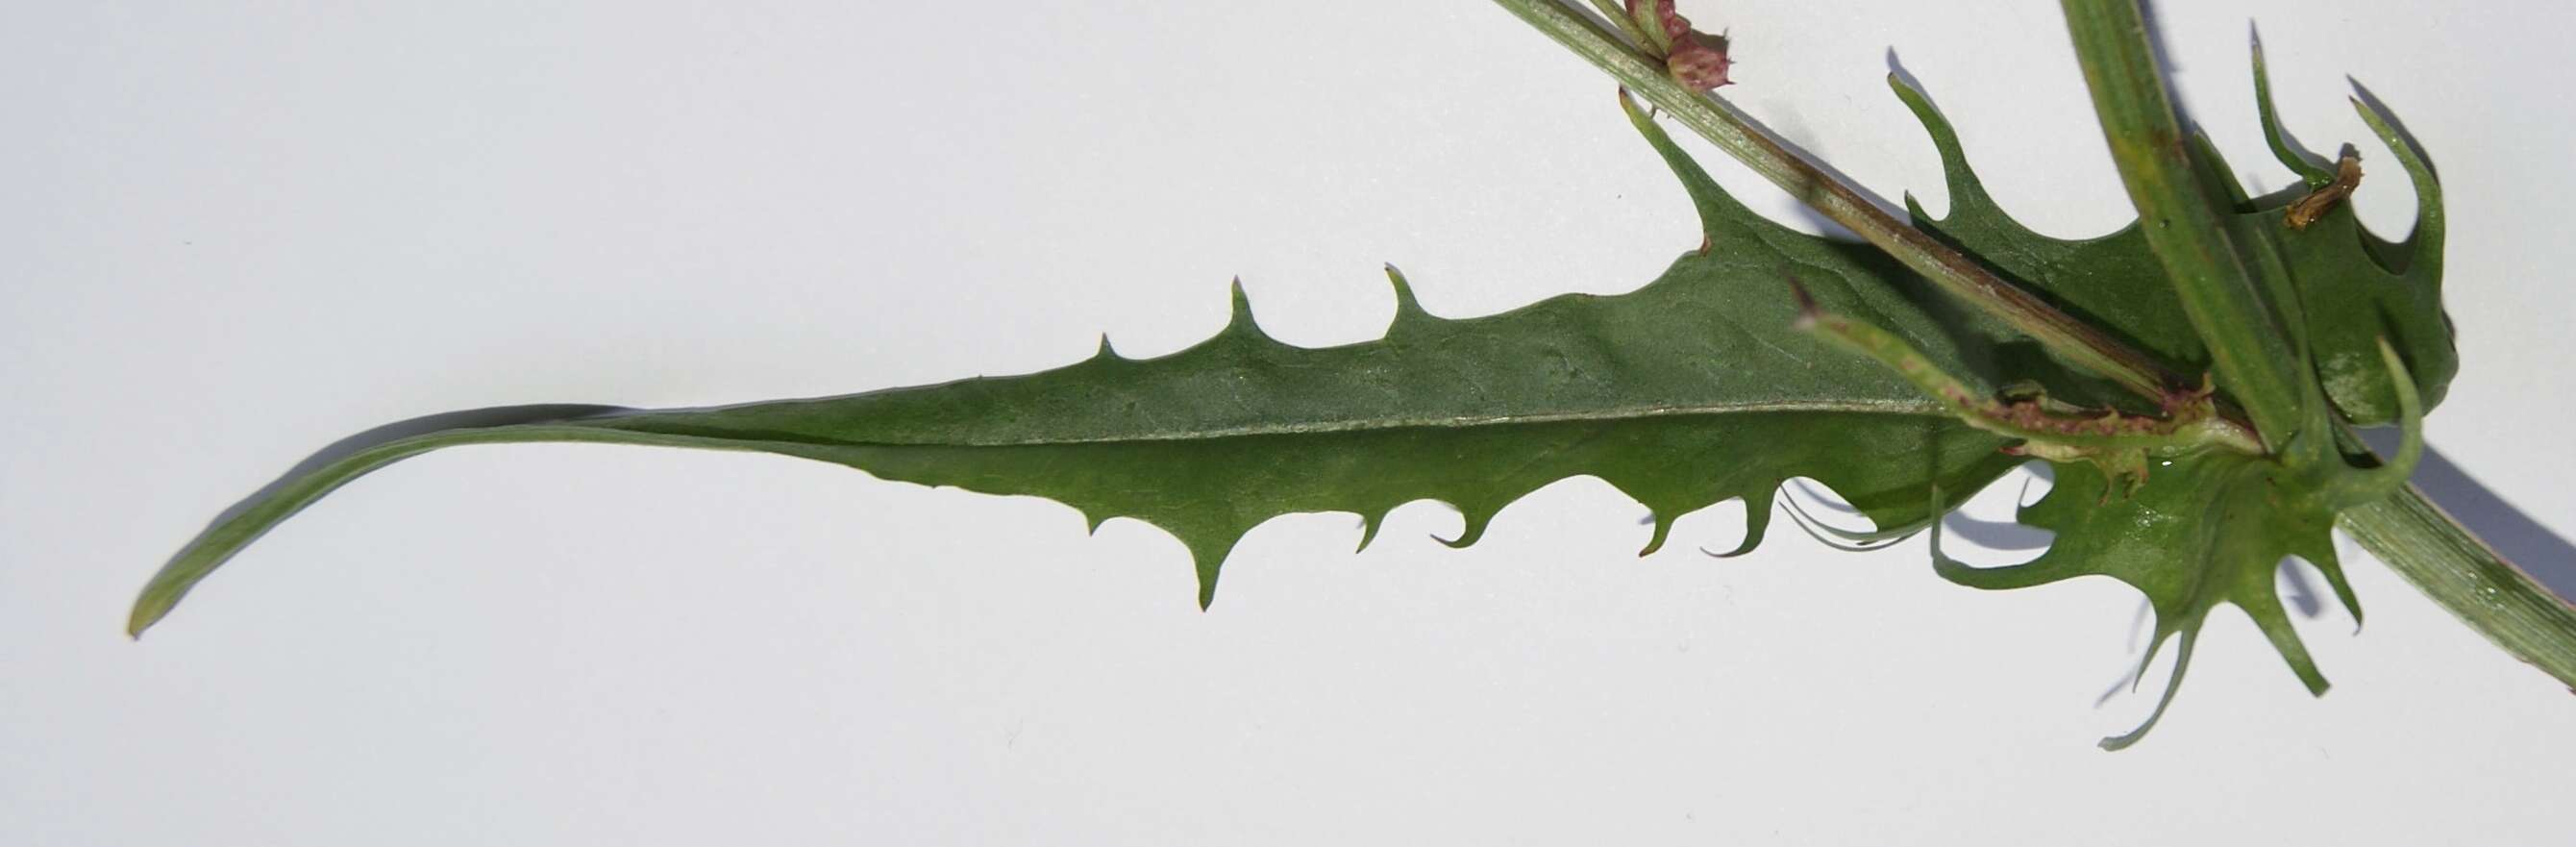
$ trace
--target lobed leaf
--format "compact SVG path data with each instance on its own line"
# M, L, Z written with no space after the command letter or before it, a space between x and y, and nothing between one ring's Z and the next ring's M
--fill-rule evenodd
M1395 315L1383 340L1321 349L1294 348L1263 335L1238 284L1231 323L1214 338L1171 356L1135 361L1103 348L1090 360L1047 372L839 397L667 412L607 411L434 431L377 443L294 472L206 530L163 568L138 599L129 627L139 633L260 534L339 486L400 459L438 448L481 443L579 441L757 451L838 463L894 480L1055 499L1083 511L1094 525L1112 516L1136 517L1174 533L1192 553L1202 606L1212 601L1223 559L1241 534L1270 517L1291 512L1358 511L1372 528L1385 512L1414 499L1446 500L1464 513L1466 531L1451 544L1471 544L1504 505L1551 481L1588 473L1610 482L1655 511L1652 552L1678 516L1732 497L1746 501L1749 551L1761 539L1778 485L1800 475L1833 487L1881 526L1917 526L1931 519L1926 487L1970 493L2011 466L1996 437L1960 425L1898 378L1793 330L1792 273L1830 307L1888 328L1954 371L1991 374L1997 339L1961 330L1949 305L1873 249L1800 234L1763 219L1727 196L1632 104L1629 116L1685 185L1701 217L1704 243L1643 289L1619 296L1566 295L1486 318L1448 321L1426 313L1395 274Z
M2459 366L2451 326L2441 307L2441 275L2445 230L2439 185L2429 162L2382 111L2356 100L2359 109L2403 167L2418 194L2418 223L2405 241L2384 241L2361 227L2348 202L2335 205L2311 225L2293 229L2282 222L2298 191L2241 201L2237 223L2246 238L2274 242L2297 291L2296 309L2327 396L2351 422L2366 426L2394 423L2399 411L2389 373L2378 353L2377 340L2385 336L2396 346L2427 409L2439 403ZM2209 360L2136 222L2104 236L2072 240L2044 236L2018 223L1988 194L1968 162L1954 130L1927 98L1891 75L1889 84L1924 124L1942 157L1950 203L1947 217L1932 218L1909 193L1905 201L1917 225L1987 263L2000 274L2050 296L2058 306L2187 371L2207 369ZM2078 378L2051 379L2032 373L2078 402L2111 403L2124 399ZM2257 52L2258 86L2267 138L2281 138ZM2282 143L2283 162L2304 175L2317 169ZM2202 135L2194 140L2215 171L2229 173ZM2224 183L2242 198L2233 176L2223 176Z
M1683 183L1701 219L1703 242L1645 288L1619 296L1567 295L1482 319L1445 320L1426 313L1393 269L1395 316L1382 340L1325 349L1294 348L1263 335L1238 284L1231 322L1213 339L1171 356L1136 361L1109 350L1056 371L835 397L689 411L555 410L377 440L328 454L245 501L183 548L144 589L129 625L138 634L260 534L341 485L411 455L445 447L499 442L602 442L767 452L841 464L893 480L1051 498L1081 510L1092 523L1131 516L1173 532L1193 556L1202 607L1211 602L1224 560L1242 534L1277 514L1347 510L1364 518L1363 548L1388 510L1418 499L1444 500L1465 516L1456 547L1474 543L1504 505L1559 478L1593 474L1635 497L1654 513L1651 554L1680 515L1730 498L1745 500L1749 526L1738 553L1761 542L1778 486L1799 475L1833 486L1891 538L1924 527L1956 504L1938 492L1973 492L2019 461L2000 450L2015 443L1961 422L1898 376L1796 328L1798 286L1823 310L1871 326L1973 392L2036 381L2057 401L2156 414L2117 386L2074 368L1989 317L1967 312L1875 249L1800 234L1763 219L1729 197L1623 95L1630 119ZM2339 511L2364 500L2351 494L2403 475L2293 466L2276 457L2185 450L2164 452L2144 482L2117 496L2102 469L2082 460L2063 465L2055 492L2023 513L2028 523L2057 532L2052 550L2025 566L1973 569L1933 554L1941 576L1980 588L2010 588L2093 574L2121 579L2146 593L2157 614L2157 645L2179 639L2178 658L2156 716L2171 703L2206 615L2229 603L2247 611L2313 692L2326 687L2273 594L2273 570L2285 555L2314 562L2359 617L2328 536ZM2334 407L2351 423L2408 422L2442 394L2458 363L2438 297L2444 222L2432 168L2383 114L2362 110L2417 185L2420 223L2407 241L2387 242L2361 229L2346 203L2329 206L2304 228L2283 223L2294 195L2237 199L2230 230L2289 281L2267 294ZM1920 93L1897 84L1943 156L1952 210L1936 221L1907 197L1917 224L2068 311L2185 370L2206 368L2208 356L2136 225L2096 239L2054 240L2019 225L1984 192L1949 125ZM2325 172L2290 149L2271 109L2257 59L2266 135L2285 162L2314 183ZM2203 138L2197 166L2226 173ZM2155 717L2105 747L2133 744Z
M2276 569L2285 556L2298 556L2318 568L2357 623L2362 614L2330 541L2337 510L2331 501L2291 479L2275 461L2229 453L2207 452L2163 462L2145 484L2118 496L2104 496L2112 485L2099 468L2081 462L2061 465L2054 489L2019 514L2022 523L2057 533L2050 550L2027 564L1989 568L1972 568L1942 555L1934 538L1935 570L1946 579L1980 589L2022 588L2095 574L2128 582L2147 596L2155 615L2155 630L2140 671L2168 640L2178 637L2177 658L2154 713L2138 729L2103 741L2106 750L2130 746L2152 728L2178 692L2200 629L2216 606L2232 604L2248 614L2313 694L2322 694L2328 686L2299 639L2275 590Z
M2359 608L2334 554L2330 533L2340 512L2399 487L2413 460L2421 410L2437 402L2458 366L2450 328L2439 301L2444 228L2438 183L2429 164L2383 112L2355 102L2413 180L2419 199L2417 230L2404 242L2385 242L2360 227L2348 203L2337 202L2305 227L2289 226L2284 217L2302 191L2248 199L2204 136L2194 136L2199 161L2238 201L2229 235L2278 259L2292 302L2276 302L2322 393L2349 424L2404 423L2410 448L2392 468L2352 469L2333 453L2311 468L2281 458L2216 451L2168 453L2136 487L2115 484L2092 460L2060 463L2057 488L2022 514L2023 522L2056 532L2053 548L2032 563L2005 568L1971 569L1933 550L1937 573L1962 584L1989 589L2017 588L2091 574L2118 578L2145 593L2158 620L2149 661L2167 640L2178 640L2177 660L2153 716L2131 733L2103 740L2113 750L2141 739L2173 701L2205 617L2220 604L2246 611L2313 694L2327 685L2292 629L2274 589L2275 569L2285 556L2302 557L2322 571L2358 622ZM1955 132L1924 95L1890 77L1891 85L1924 124L1942 156L1951 204L1948 216L1934 220L1909 196L1906 203L1917 223L2075 313L2186 369L2207 369L2209 357L2137 223L2096 239L2052 239L2021 226L1988 195L1966 160ZM2275 153L2313 188L2328 185L2328 169L2298 157L2277 122L2258 49L2255 59L2261 120ZM2052 392L2092 404L2126 401L2102 385L2079 378L2047 384Z

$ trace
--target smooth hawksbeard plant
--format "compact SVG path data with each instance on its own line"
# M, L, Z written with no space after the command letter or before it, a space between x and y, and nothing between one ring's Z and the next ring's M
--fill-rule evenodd
M765 452L841 464L892 480L1048 498L1078 508L1092 524L1123 515L1167 529L1190 551L1201 605L1212 604L1227 553L1254 525L1287 512L1358 512L1365 546L1387 511L1423 498L1451 503L1466 519L1452 546L1473 545L1500 509L1534 489L1576 474L1604 479L1653 511L1652 553L1680 515L1732 498L1746 502L1745 553L1763 541L1778 488L1798 476L1836 490L1879 529L1845 539L1864 544L1930 531L1937 573L1966 586L2001 590L2101 574L2145 594L2156 618L2149 660L2169 644L2176 658L2153 717L2103 746L2134 744L2174 700L2206 616L2224 604L2246 612L2312 693L2327 689L2273 589L2276 566L2289 555L2313 562L2357 620L2362 615L2330 542L2339 526L2500 646L2563 681L2576 682L2576 614L2451 521L2405 483L2422 447L2421 426L2459 366L2440 298L2445 230L2440 185L2430 161L2375 102L2354 101L2387 155L2372 178L2410 180L2420 201L2414 233L2392 242L2361 228L2347 201L2365 182L2358 152L2318 163L2292 149L2271 106L2260 51L2253 62L2265 138L2301 185L2252 198L2204 137L2176 117L2135 0L2064 0L2070 33L2138 222L2103 238L2060 240L2026 229L1988 197L1947 121L1918 90L1888 79L1942 156L1951 208L1944 218L1888 211L1772 139L1708 92L1735 83L1728 36L1699 30L1667 1L1576 9L1552 0L1498 0L1498 4L1615 76L1625 117L1688 192L1704 238L1648 286L1619 296L1566 295L1491 317L1445 321L1419 308L1403 275L1389 269L1398 312L1382 340L1320 349L1289 347L1262 334L1238 285L1231 322L1214 338L1172 355L1136 360L1111 351L1041 374L701 410L541 412L376 440L328 453L247 500L184 547L145 587L128 624L137 636L266 530L355 478L409 456L461 444L599 442ZM2038 560L1997 568L1969 567L1939 554L1940 519L1988 483L2031 459L2055 465L2058 484L2020 518L2057 539ZM1761 218L1717 186L1666 134L1662 120L1692 129L1868 243L1808 236ZM2397 425L2402 446L2385 459L2361 445L2356 428Z

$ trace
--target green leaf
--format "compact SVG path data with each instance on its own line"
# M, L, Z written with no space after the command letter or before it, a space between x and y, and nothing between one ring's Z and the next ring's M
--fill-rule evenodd
M1941 555L1935 536L1932 549L1938 574L1957 583L1983 589L2023 588L2088 575L2112 576L2145 593L2155 613L2155 631L2140 672L2168 639L2179 639L2171 677L2151 717L2135 730L2103 741L2106 750L2127 747L2151 729L2178 692L2199 632L2209 613L2221 604L2234 604L2251 617L2313 694L2322 694L2328 686L2293 629L2275 590L2275 573L2284 556L2297 556L2318 567L2358 623L2361 612L2330 541L2337 509L2313 487L2288 476L2278 462L2223 452L2206 452L2164 462L2141 487L2115 493L2101 470L2087 463L2062 464L2050 494L2021 511L2020 522L2057 533L2050 550L2028 564L1975 569Z
M2401 485L2420 440L2415 434L2421 409L2438 400L2458 366L2451 331L2439 301L2443 226L2439 188L2429 164L2383 113L2360 107L2416 184L2419 225L2406 242L2384 242L2361 228L2345 202L2302 229L2287 225L2284 212L2304 191L2248 200L2204 136L2193 136L2198 161L2236 200L2230 236L2278 258L2296 302L2277 306L2297 328L2293 346L2305 356L2323 393L2349 423L2407 425L2409 450L2391 468L2350 468L2338 452L2309 467L2287 458L2212 451L2169 453L2154 462L2140 485L2113 484L2100 459L2060 463L2056 489L2021 515L2025 523L2057 533L2050 551L2025 566L1973 569L1940 555L1935 525L1935 569L1947 579L1983 589L2017 588L2086 575L2114 576L2145 593L2157 617L2149 661L2168 639L2178 642L2171 678L2152 716L2133 732L2103 740L2107 749L2123 748L2142 738L2173 701L2205 617L2220 604L2234 604L2250 616L2313 694L2327 685L2293 630L2274 589L2275 570L2284 556L2299 556L2320 569L2358 622L2360 609L2334 555L2330 534L2341 511L2373 502ZM1942 156L1952 205L1947 218L1933 219L1909 196L1906 201L1916 223L2122 339L2186 369L2207 369L2210 358L2138 224L2090 240L2051 239L2020 225L1995 202L1969 167L1954 131L1924 96L1890 77L1891 85L1927 128ZM2285 163L2304 176L2323 171L2292 153L2273 114L2258 52L2256 69L2267 138ZM2126 401L2098 383L2042 381L2054 394L2096 404Z
M1654 510L1651 553L1679 515L1734 497L1746 501L1749 549L1760 540L1779 484L1807 476L1835 489L1881 527L1922 525L1935 511L1921 496L1928 487L1971 493L2013 465L1997 437L1961 425L1897 377L1793 329L1792 274L1829 308L1891 330L1952 372L1992 375L1999 343L1876 250L1796 233L1757 216L1725 194L1633 105L1629 115L1683 182L1702 218L1704 242L1647 287L1617 297L1566 295L1486 318L1446 321L1426 313L1395 274L1395 315L1383 340L1323 349L1294 348L1263 335L1238 284L1231 323L1213 339L1171 356L1133 361L1110 351L1056 371L840 397L674 412L611 411L437 431L376 443L294 473L207 529L146 586L129 624L136 633L163 617L186 592L264 531L350 480L413 454L466 444L579 441L757 451L843 464L895 480L1056 499L1083 511L1094 525L1111 516L1137 517L1174 533L1195 559L1201 604L1211 602L1222 559L1241 534L1276 514L1358 511L1371 528L1391 508L1420 498L1448 501L1465 515L1457 546L1472 543L1503 506L1545 483L1580 474L1599 476Z
M2356 100L2359 109L2411 178L2419 199L2416 230L2404 241L2386 242L2362 228L2346 202L2302 230L2284 224L2284 209L2300 195L2294 192L2244 202L2237 215L2240 237L2267 238L2276 244L2297 291L2306 339L2328 397L2350 421L2364 426L2394 423L2399 411L2389 372L2378 355L2377 340L2384 335L2396 346L2427 409L2439 403L2458 367L2451 326L2440 305L2444 228L2440 187L2430 163L2385 114ZM2207 370L2210 360L2136 222L2097 238L2069 240L2040 235L2017 222L1991 198L1968 163L1953 128L1924 95L1891 76L1890 85L1925 125L1942 156L1950 203L1947 217L1934 219L1909 194L1905 200L1916 224L1984 261L2004 276L2049 295L2057 305L2186 370ZM2122 398L2076 384L2060 391L2078 402L2119 402ZM2267 98L2262 109L2268 135L2281 135ZM2203 135L2194 140L2208 160L2225 172ZM2058 390L2061 384L2040 374L2028 374ZM2227 187L2243 197L2231 177Z
M2275 228L2283 254L2302 295L2315 364L2327 395L2354 424L2369 426L2397 422L2401 410L2391 373L2372 347L2383 336L2396 347L2427 410L2439 404L2459 367L2452 326L2440 303L2446 227L2440 186L2431 162L2397 127L2395 119L2370 102L2356 98L2353 105L2397 159L2419 196L2415 230L2402 241L2388 242L2362 228L2349 203L2339 205L2305 229ZM2250 215L2266 218L2279 214L2292 198L2280 197Z

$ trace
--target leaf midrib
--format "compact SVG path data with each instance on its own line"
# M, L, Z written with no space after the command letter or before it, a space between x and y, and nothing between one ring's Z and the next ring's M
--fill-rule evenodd
M687 425L690 419L709 413L700 410L642 412L565 424L595 424L607 429L687 435L694 438L843 447L1011 447L1199 441L1286 435L1327 435L1430 428L1449 429L1603 421L1609 422L1669 417L1780 413L1865 414L1947 417L1940 406L1928 400L1875 400L1801 401L1661 405L1507 415L1379 418L1307 421L1280 424L1167 430L1141 430L1101 436L919 441L829 439L784 432ZM659 423L651 419L667 415L679 426L646 428L619 425L627 423Z

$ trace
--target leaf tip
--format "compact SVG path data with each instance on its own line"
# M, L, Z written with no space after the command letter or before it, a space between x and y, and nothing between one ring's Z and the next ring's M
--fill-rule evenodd
M1649 541L1638 553L1639 558L1647 557L1658 551L1666 542L1675 521L1663 511L1659 510L1649 515L1654 525Z
M1218 568L1210 566L1203 566L1199 569L1197 601L1199 609L1204 613L1211 608L1215 596L1218 577Z
M1661 130L1654 125L1652 113L1640 105L1625 86L1620 86L1617 93L1617 98L1623 113L1636 129L1648 136L1650 143L1660 135Z
M139 641L143 634L163 619L176 603L176 596L162 597L148 590L143 596L139 597L130 611L125 631L130 640Z
M1390 262L1384 267L1393 289L1396 312L1396 323L1401 324L1407 316L1423 316L1428 314L1420 305L1416 295L1402 271Z
M2098 745L2103 751L2117 751L2129 748L2145 737L2160 720L2173 701L2183 681L2194 649L2197 632L2195 623L2193 628L2180 630L2175 662L2166 686L2153 710L2141 725L2126 733L2101 739ZM2141 662L2139 676L2143 677L2146 666L2151 663L2163 641L2160 636L2149 648L2145 661Z
M1230 287L1230 314L1226 331L1243 333L1260 337L1262 333L1253 315L1247 292L1239 275L1231 280Z
M1491 513L1479 514L1462 508L1461 512L1464 524L1458 537L1451 539L1432 536L1435 540L1453 549L1464 549L1475 544L1486 531L1493 516Z
M2322 697L2330 686L2296 632L2287 615L2276 602L2239 603L2274 648L2312 696Z

